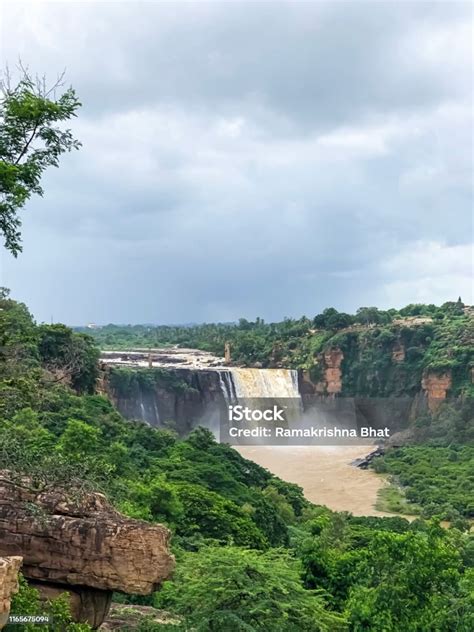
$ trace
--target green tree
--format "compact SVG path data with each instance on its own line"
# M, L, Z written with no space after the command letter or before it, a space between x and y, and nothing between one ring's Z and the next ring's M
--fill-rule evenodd
M61 453L79 459L88 456L92 456L98 452L100 445L100 441L101 433L100 429L76 419L70 419L65 430L58 443L58 448Z
M351 590L345 609L354 632L371 629L375 632L397 632L401 630L411 630L421 632L428 630L457 630L461 632L468 632L468 611L461 608L455 619L446 615L452 601L459 598L458 591L461 565L459 553L439 527L431 533L414 533L398 534L386 532L376 534L367 548L360 556L360 562L357 570L358 580Z
M93 392L98 374L98 366L99 352L94 343L93 339L85 334L73 332L70 328L62 324L42 325L38 327L39 339L38 347L41 361L43 366L49 373L53 382L61 382L70 385L80 392Z
M20 628L24 632L41 632L63 630L70 632L91 632L92 628L87 623L77 623L73 622L70 612L70 607L69 598L67 592L52 600L42 601L38 590L29 586L27 582L21 574L19 580L19 592L13 596L10 614L15 615L48 616L52 623L48 625L38 625L34 623L29 623L21 626L11 625L6 625L5 632L9 632Z
M172 607L174 612L185 617L187 628L200 632L224 631L229 632L320 632L327 631L333 632L344 629L343 618L326 610L323 599L318 592L304 589L301 584L298 564L287 551L275 549L264 553L236 547L205 547L196 553L187 553L178 562L175 582L166 582L162 590L155 597L157 607Z
M18 212L33 194L42 195L41 178L46 168L50 166L58 167L61 154L80 147L80 142L73 137L71 130L56 125L75 116L80 104L73 89L69 88L57 97L57 93L62 86L62 77L51 87L47 87L45 80L33 77L20 65L21 79L13 86L8 73L0 86L0 232L4 238L5 247L16 257L22 249L20 229L21 223Z

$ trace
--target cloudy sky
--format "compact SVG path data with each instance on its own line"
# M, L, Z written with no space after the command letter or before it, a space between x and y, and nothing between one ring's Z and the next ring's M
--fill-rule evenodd
M27 302L37 319L80 323L135 322L178 323L262 317L273 320L317 313L329 305L350 312L363 305L400 306L412 302L472 301L472 129L471 4L450 2L221 2L217 3L101 2L16 2L1 8L1 57L13 67L19 56L31 69L54 78L64 67L84 106L71 127L84 145L44 178L45 197L31 201L23 211L24 251L16 260L4 251L0 256L0 285L10 286L15 297Z

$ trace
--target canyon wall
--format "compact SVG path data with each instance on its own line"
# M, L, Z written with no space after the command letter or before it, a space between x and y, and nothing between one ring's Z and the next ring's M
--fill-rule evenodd
M348 358L338 346L327 349L316 358L317 374L313 376L306 370L243 368L221 366L201 368L168 367L164 369L127 366L124 374L129 381L125 384L120 382L121 368L108 365L103 366L102 389L126 418L142 420L156 427L171 427L184 436L195 426L202 425L214 430L218 427L221 416L226 414L227 405L238 399L301 398L303 409L308 410L316 404L329 407L331 400L351 399L358 424L402 429L404 424L427 411L434 412L443 400L449 397L452 380L449 371L439 375L431 372L412 374L408 371L406 358L407 352L403 344L397 339L388 355L388 362L379 369L375 361L372 375L354 373L354 356ZM384 376L391 380L388 392L395 390L395 394L382 397L376 395L383 390Z
M297 370L286 369L224 368L208 369L168 368L164 371L150 369L144 374L140 368L125 371L121 376L121 371L109 366L104 366L101 379L101 389L113 402L118 409L126 418L142 420L154 426L175 428L180 434L185 434L198 424L213 428L218 426L221 415L226 415L228 404L241 400L300 398ZM123 376L133 375L126 383Z
M176 429L180 434L185 434L198 424L218 416L219 411L223 409L227 398L233 395L232 384L226 371L206 370L199 370L184 368L167 368L165 372L148 373L150 380L139 379L142 369L135 369L137 378L131 384L124 387L117 375L121 375L111 367L105 366L102 372L102 392L108 396L117 408L126 418L144 421L155 427L168 427Z
M367 397L355 396L359 409L366 411L378 409L382 411L381 405L386 407L390 414L409 414L411 417L428 409L433 413L443 401L448 398L452 383L452 377L449 371L440 374L428 371L424 373L416 391L413 395L405 395L390 397ZM312 395L318 395L330 397L344 396L345 385L344 376L344 354L340 348L333 348L321 354L318 359L320 370L320 378L313 381L310 376L309 372L304 370L300 372L300 389L304 399ZM403 344L396 342L392 348L391 357L395 369L402 370L406 355L406 350ZM394 401L398 399L398 405Z

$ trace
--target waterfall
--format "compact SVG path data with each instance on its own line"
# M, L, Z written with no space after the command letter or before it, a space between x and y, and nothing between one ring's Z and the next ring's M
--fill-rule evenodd
M253 410L267 410L274 406L284 409L284 419L280 421L288 427L299 423L302 418L303 410L302 399L299 392L297 371L288 369L229 368L229 369L219 371L219 383L226 405L243 404Z
M227 370L222 371L218 371L220 387L226 403L230 403L236 399L237 399L237 395L231 371Z
M157 405L156 398L154 398L153 401L155 416L155 424L156 426L160 426L160 418L159 411Z
M238 399L283 399L288 398L300 400L298 384L298 374L296 370L286 369L231 368L219 371L219 382L222 393L226 402L230 403Z
M297 371L288 369L264 369L234 368L230 370L235 389L236 394L238 398L290 398L299 399L298 380Z

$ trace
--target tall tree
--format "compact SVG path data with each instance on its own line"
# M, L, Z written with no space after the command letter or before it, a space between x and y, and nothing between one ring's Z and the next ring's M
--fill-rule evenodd
M50 166L58 167L60 155L73 149L78 149L81 144L73 135L70 129L63 129L59 124L75 116L80 104L73 89L69 88L60 93L63 86L63 75L49 88L44 78L32 77L24 67L20 65L21 75L19 81L13 84L8 71L0 85L0 234L3 235L5 247L16 257L22 249L21 240L19 211L33 194L42 195L41 178L46 168Z

